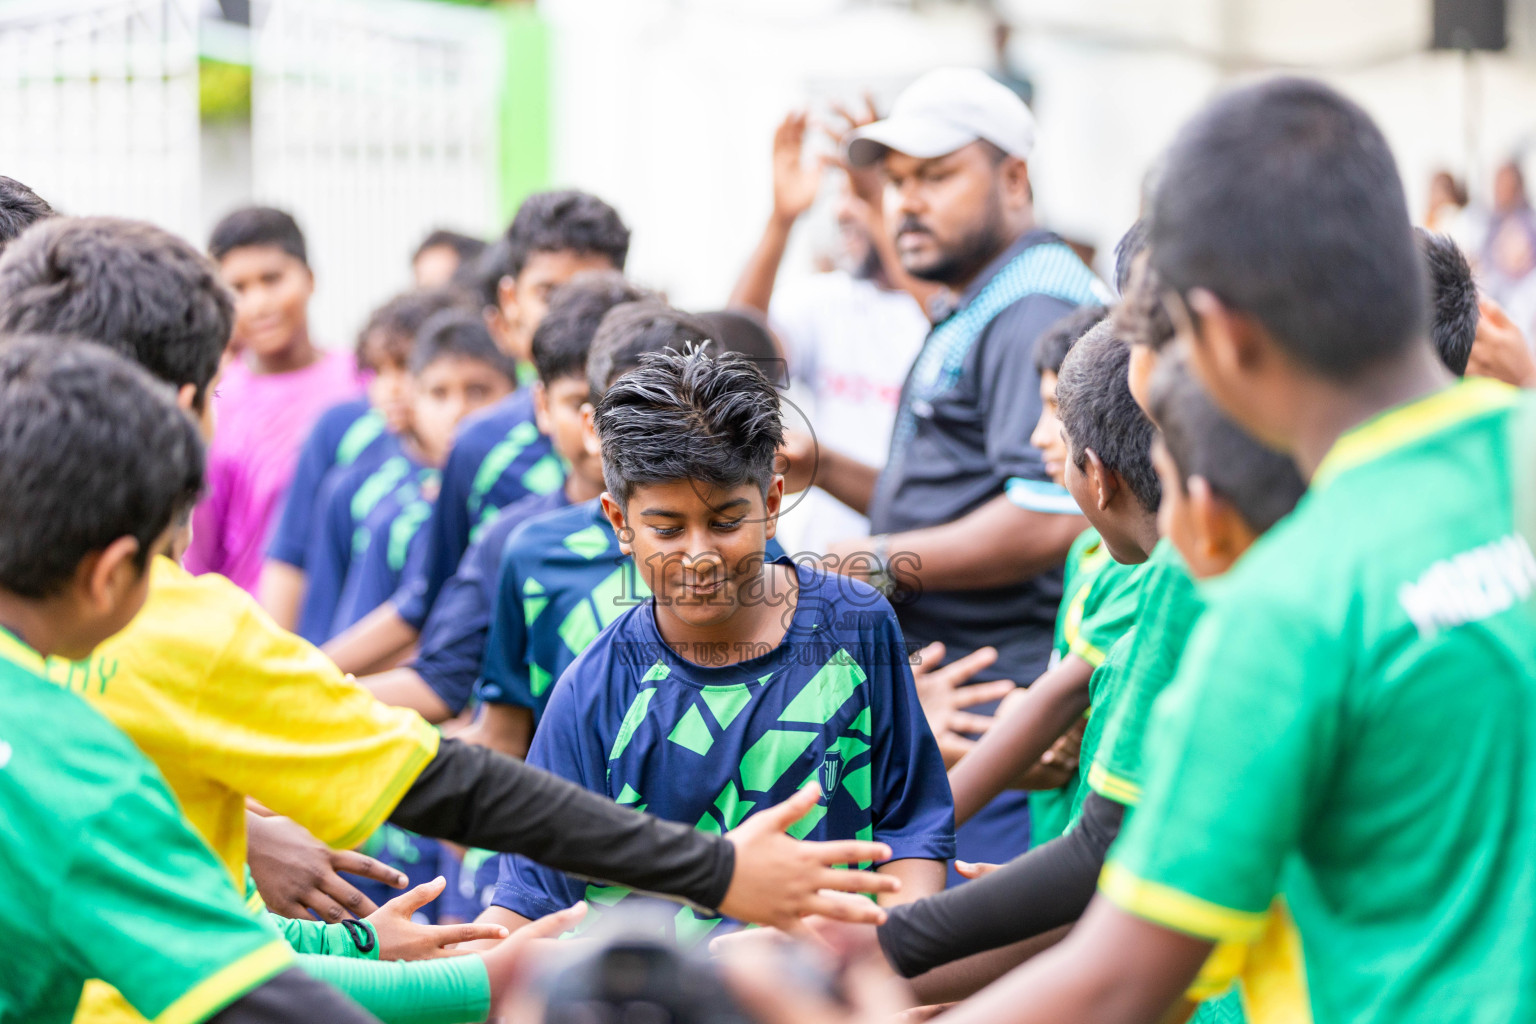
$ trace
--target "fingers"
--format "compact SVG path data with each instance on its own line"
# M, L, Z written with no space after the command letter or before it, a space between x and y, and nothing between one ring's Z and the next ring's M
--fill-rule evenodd
M956 859L954 863L957 872L967 879L975 879L996 871L1001 866L996 864L974 863Z
M957 711L950 714L948 724L950 729L956 733L971 735L985 734L991 728L995 721L994 717Z
M836 840L820 842L805 843L804 848L809 849L823 865L830 866L868 862L875 863L890 860L892 853L890 847L883 843L858 840Z
M402 913L407 918L439 896L446 885L446 879L441 875L428 882L418 885L406 893L390 900L386 906Z
M886 893L900 891L899 879L894 876L870 871L856 871L833 869L822 878L819 888L839 893ZM889 886L889 882L898 882L894 887Z
M783 832L802 818L820 801L821 791L819 784L812 783L781 803L767 809L747 821L743 827L749 826L755 821L759 822L759 828L770 828L774 831Z
M830 894L817 894L807 902L807 912L816 914L828 919L851 924L868 925L880 925L886 921L887 915L884 909L872 900L851 900L837 898Z
M456 944L485 940L503 940L510 934L504 926L492 924L468 923L458 925L436 926L423 926L430 929L431 941L435 944L447 955L461 955L445 948Z
M928 644L912 655L909 659L914 669L922 668L924 671L928 671L942 661L946 649L943 643L936 641Z
M321 879L318 886L319 891L343 906L347 912L348 916L365 917L377 911L378 907L363 893L338 875L333 875Z
M1019 688L1010 680L1000 680L974 684L956 689L953 700L953 706L957 708L970 707L1003 699Z
M582 901L570 907L539 919L519 930L518 939L530 941L535 939L554 938L577 926L586 915L588 906L586 902Z
M340 922L350 916L342 904L338 902L322 890L316 889L300 899L307 910L326 923L333 924Z
M334 870L345 872L374 880L398 889L404 889L408 882L407 875L373 858L353 850L331 850L330 855L331 864Z
M943 674L945 680L954 686L958 686L992 664L997 660L997 650L992 647L983 647L935 671Z

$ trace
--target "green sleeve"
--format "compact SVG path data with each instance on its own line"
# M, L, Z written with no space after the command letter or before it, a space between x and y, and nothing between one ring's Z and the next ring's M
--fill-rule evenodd
M293 953L269 924L251 915L223 866L187 823L158 772L140 756L137 764L120 760L111 765L117 792L101 811L79 822L79 840L63 872L54 926L63 954L82 969L83 974L110 982L142 1016L166 1024L188 1024L208 1017L292 965Z
M491 1014L489 979L481 957L473 955L404 962L399 961L371 962L332 956L301 955L298 964L307 974L340 990L386 1024L470 1024L486 1020Z
M1140 802L1144 778L1143 743L1152 706L1173 679L1185 647L1203 606L1186 568L1169 547L1156 565L1147 565L1156 575L1148 577L1138 611L1134 640L1126 654L1122 687L1111 708L1096 707L1095 713L1109 712L1090 765L1088 784L1096 793L1129 807Z
M1173 929L1219 941L1251 941L1261 933L1283 869L1320 797L1322 782L1339 752L1341 723L1337 696L1348 660L1340 639L1321 630L1309 610L1283 607L1259 592L1214 603L1196 628L1176 678L1153 709L1145 796L1122 832L1099 884L1105 896L1128 912Z
M271 920L283 934L288 943L296 953L344 957L356 959L375 960L380 959L379 944L373 927L365 921L356 920L334 924L324 924L318 921L293 919L273 914Z
M1069 620L1068 628L1063 630L1067 653L1075 654L1096 668L1102 663L1109 650L1136 620L1145 565L1125 565L1111 563L1100 570L1085 590L1079 613Z

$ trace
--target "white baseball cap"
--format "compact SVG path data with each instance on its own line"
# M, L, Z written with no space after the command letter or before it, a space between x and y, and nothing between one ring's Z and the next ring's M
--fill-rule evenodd
M924 159L946 155L978 140L985 140L1012 156L1028 160L1035 139L1035 121L1028 107L1012 90L983 71L972 68L944 68L927 73L905 88L895 101L889 116L851 132L845 147L849 163L858 168L879 162L889 150Z

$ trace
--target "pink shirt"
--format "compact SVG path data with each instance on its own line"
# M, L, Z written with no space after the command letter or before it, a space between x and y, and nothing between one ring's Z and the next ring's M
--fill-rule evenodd
M322 411L359 395L363 386L351 353L327 352L317 362L303 369L279 374L256 374L238 357L227 365L215 399L216 422L214 439L208 451L207 492L193 513L193 537L183 564L193 573L218 572L253 594L256 588L270 528L292 478L298 452Z

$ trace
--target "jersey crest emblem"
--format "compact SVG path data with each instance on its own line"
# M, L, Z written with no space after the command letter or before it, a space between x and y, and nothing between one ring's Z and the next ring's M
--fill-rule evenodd
M829 803L843 776L844 764L842 753L835 750L828 753L820 767L819 778L823 793L823 799Z

